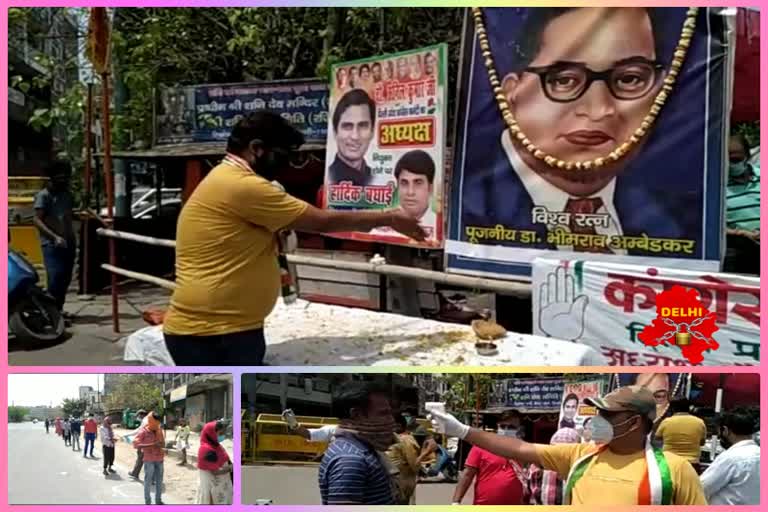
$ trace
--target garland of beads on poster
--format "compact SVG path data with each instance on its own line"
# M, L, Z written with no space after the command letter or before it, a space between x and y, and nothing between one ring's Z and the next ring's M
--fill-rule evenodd
M536 146L524 133L514 117L503 91L495 66L481 8L472 8L477 35L491 86L503 118L513 138L517 138L526 150L536 158L543 160L548 166L569 171L579 171L602 167L608 163L618 161L629 153L641 140L647 134L673 90L678 75L685 61L695 30L699 7L692 7L688 9L680 37L673 55L670 69L661 89L657 95L649 112L634 133L605 157L600 157L587 161L565 161L547 154Z

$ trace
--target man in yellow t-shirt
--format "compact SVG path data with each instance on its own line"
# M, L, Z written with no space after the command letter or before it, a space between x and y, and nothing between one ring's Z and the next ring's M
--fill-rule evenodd
M686 399L676 399L671 404L673 415L663 420L656 431L655 436L663 440L663 448L665 452L670 452L684 458L690 462L699 474L701 473L700 460L701 448L706 441L706 426L703 420L690 413L690 402Z
M435 428L449 436L455 436L498 455L524 464L531 463L556 472L566 481L567 497L572 505L633 505L644 504L707 505L697 473L686 460L672 453L653 453L648 438L657 411L653 395L646 387L629 385L598 399L586 399L585 403L598 408L598 415L592 419L593 438L597 445L584 444L545 445L528 443L516 438L501 436L464 425L450 414L432 411L431 418ZM650 464L657 466L651 471ZM663 466L667 471L658 471Z
M176 287L164 323L166 345L175 363L180 366L261 365L265 354L264 321L275 305L281 286L280 270L277 258L276 234L283 229L322 232L369 231L378 227L388 226L409 237L422 241L427 236L416 220L402 210L372 211L343 211L321 210L291 196L270 181L279 170L287 166L292 155L304 142L303 135L279 115L271 112L261 111L247 115L235 125L228 140L226 158L206 176L186 202L178 221L176 240Z

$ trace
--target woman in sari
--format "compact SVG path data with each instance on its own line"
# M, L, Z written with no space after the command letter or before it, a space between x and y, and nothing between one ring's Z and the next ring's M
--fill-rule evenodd
M232 467L229 456L221 444L225 437L226 425L224 421L214 421L206 424L201 432L198 456L198 464L200 483L197 496L197 504L210 505L227 505L232 504L233 497L232 472Z

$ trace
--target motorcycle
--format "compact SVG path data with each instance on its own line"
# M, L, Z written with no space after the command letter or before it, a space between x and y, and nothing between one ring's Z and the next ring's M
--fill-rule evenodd
M43 290L37 285L39 278L37 271L23 256L13 250L9 250L8 257L8 283L9 301L8 305L9 323L9 328L18 341L39 342L49 342L57 340L64 334L65 328L64 318L54 298Z

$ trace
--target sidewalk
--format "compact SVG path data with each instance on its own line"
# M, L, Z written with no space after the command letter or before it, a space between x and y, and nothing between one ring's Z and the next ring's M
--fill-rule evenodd
M120 333L113 333L111 297L107 290L104 294L87 297L78 296L74 288L68 294L65 310L75 316L72 326L68 328L64 339L46 346L37 345L27 346L9 336L9 365L55 366L70 365L75 366L94 365L98 366L113 365L133 365L122 360L125 346L125 337L139 329L149 325L142 319L142 313L150 307L166 310L171 292L152 285L134 282L119 286L119 297Z

